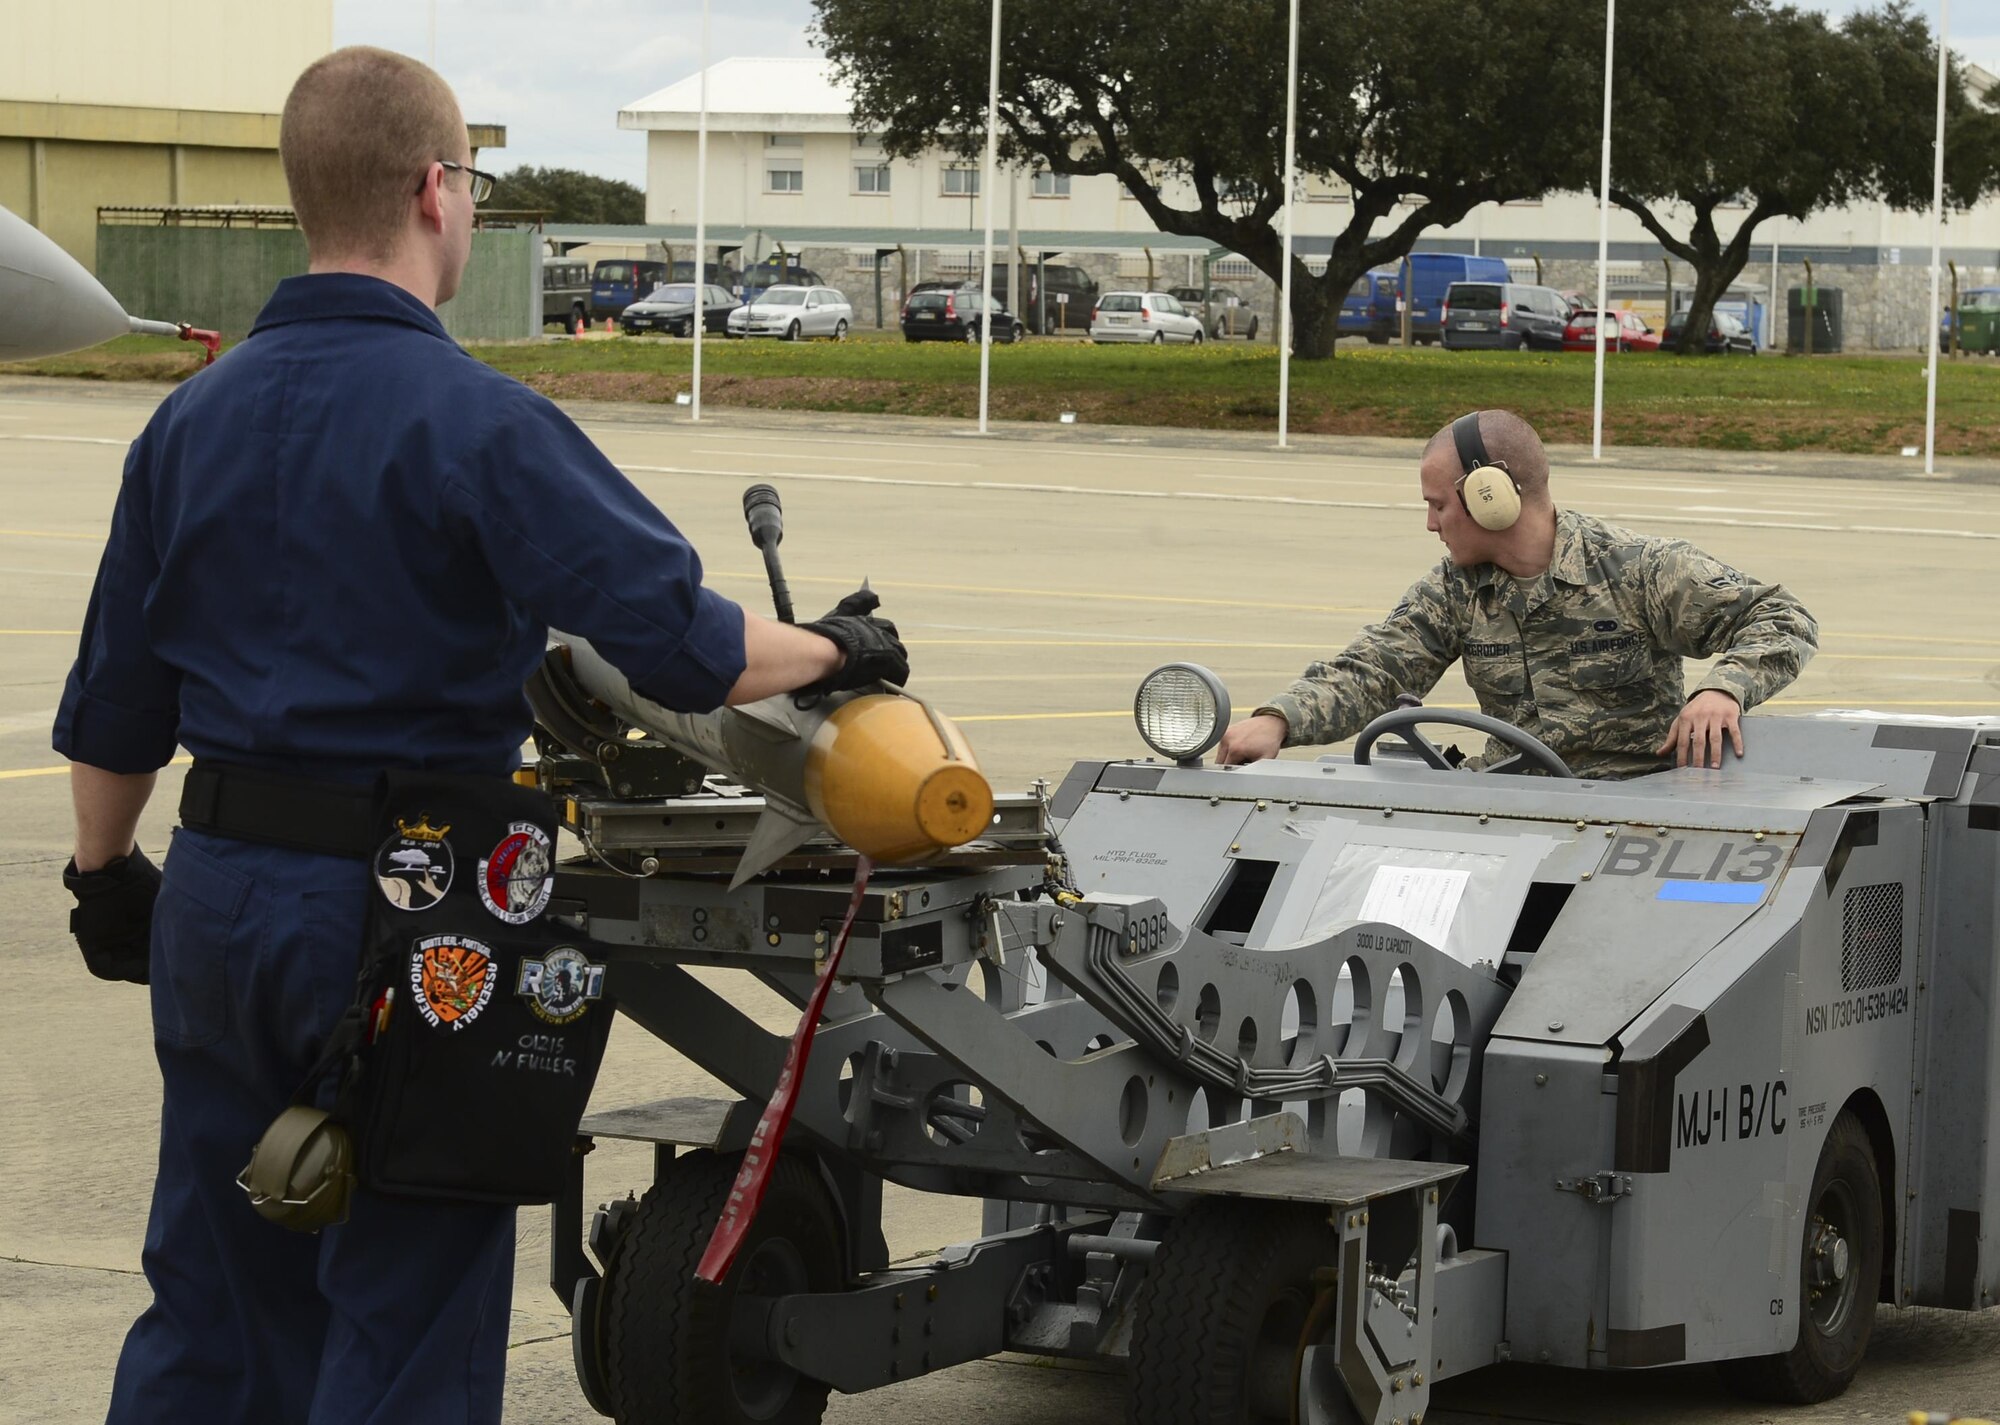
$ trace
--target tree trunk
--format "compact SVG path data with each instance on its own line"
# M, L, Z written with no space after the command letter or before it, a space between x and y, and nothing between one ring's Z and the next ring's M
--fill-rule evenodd
M1338 298L1329 302L1324 281L1312 280L1300 285L1295 275L1292 297L1293 357L1300 360L1330 359L1334 356L1340 303Z
M1731 254L1726 250L1713 254L1703 253L1695 265L1695 278L1691 300L1677 350L1682 354L1703 354L1706 350L1706 341L1715 306L1744 265L1740 259L1732 260Z

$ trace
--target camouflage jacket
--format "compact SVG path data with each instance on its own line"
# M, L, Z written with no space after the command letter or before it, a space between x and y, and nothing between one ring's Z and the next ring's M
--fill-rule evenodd
M1424 696L1458 658L1483 712L1539 736L1582 777L1633 777L1669 765L1655 754L1684 701L1682 658L1719 658L1697 689L1730 692L1746 711L1792 683L1817 648L1817 623L1782 586L1759 583L1684 542L1640 535L1572 511L1559 512L1552 566L1536 579L1519 580L1489 563L1460 569L1447 559L1414 585L1387 618L1366 628L1334 659L1313 663L1290 688L1257 711L1279 713L1288 723L1286 746L1336 742L1352 736L1406 691ZM1488 741L1485 760L1508 755L1497 741Z

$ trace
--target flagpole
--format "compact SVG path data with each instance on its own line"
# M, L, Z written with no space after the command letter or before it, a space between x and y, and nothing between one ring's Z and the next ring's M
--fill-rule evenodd
M1293 344L1292 285L1294 222L1297 77L1299 35L1299 0L1290 0L1287 81L1287 108L1283 180L1284 191L1283 257L1281 270L1280 359L1278 409L1278 447L1287 447L1289 411L1289 369Z
M1605 33L1604 83L1600 191L1600 229L1597 268L1596 330L1593 420L1593 461L1602 460L1603 430L1605 340L1604 325L1606 316L1609 209L1609 190L1612 148L1611 130L1613 94L1613 55L1615 20L1615 0L1607 0Z
M705 215L710 27L710 0L703 0L700 58L701 71L696 163L694 293L692 332L694 342L692 368L691 421L699 422L701 410L702 352L706 321Z
M1937 368L1939 349L1939 310L1941 275L1942 209L1944 182L1944 137L1949 54L1947 45L1950 0L1940 0L1938 81L1934 151L1934 186L1932 220L1931 295L1927 325L1929 332L1929 354L1927 378L1925 454L1925 474L1934 474Z
M996 182L997 106L1001 28L1001 0L992 0L989 66L989 104L984 165L981 177L982 201L985 222L981 288L982 306L980 321L979 434L988 434L988 420L993 313L991 288L994 222L994 191Z

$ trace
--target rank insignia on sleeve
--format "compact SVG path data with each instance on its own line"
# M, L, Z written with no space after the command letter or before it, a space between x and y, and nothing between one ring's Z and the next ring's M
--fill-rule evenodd
M526 822L511 822L507 834L479 864L478 890L485 907L499 919L514 925L527 924L541 914L550 899L553 886L553 860L551 839L537 824Z
M374 857L374 872L379 890L390 905L405 911L423 911L437 904L448 891L454 872L454 855L445 834L451 829L449 824L433 828L426 813L413 822L397 818L397 833L386 839Z
M410 955L410 983L417 1009L432 1027L459 1030L472 1024L490 1001L494 986L493 953L488 946L467 936L443 935L419 939Z
M592 1001L601 998L606 967L591 962L579 951L570 947L558 947L542 959L523 959L520 965L517 992L536 1016L550 1024L570 1024L584 1014Z

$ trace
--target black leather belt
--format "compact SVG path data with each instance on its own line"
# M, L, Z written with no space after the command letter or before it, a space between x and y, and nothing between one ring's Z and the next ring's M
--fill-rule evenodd
M374 785L320 781L226 763L197 760L185 775L180 804L180 823L191 830L311 853L360 859L371 857L380 839L375 813L376 797Z

